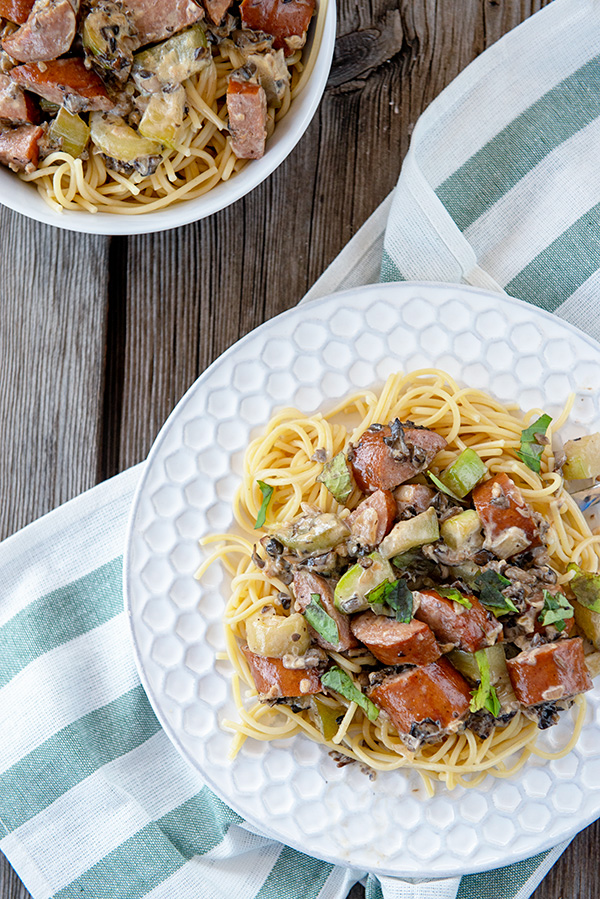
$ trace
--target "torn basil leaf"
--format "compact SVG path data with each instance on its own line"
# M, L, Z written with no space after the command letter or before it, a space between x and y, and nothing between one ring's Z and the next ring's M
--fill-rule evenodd
M379 710L371 700L366 696L362 692L356 685L353 680L347 673L337 666L334 666L321 676L321 681L322 685L338 693L351 702L354 702L361 707L371 721L375 721L379 715Z
M566 570L576 572L569 584L578 602L583 606L597 613L600 613L600 574L595 574L582 570L576 563L570 563Z
M324 640L333 645L338 644L340 639L339 632L337 624L334 620L325 610L322 604L320 595L315 593L311 593L311 600L304 611L304 616L310 625Z
M574 614L573 608L566 597L562 593L552 594L547 590L543 590L544 604L538 619L543 626L554 625L560 633L566 628L566 620L572 618Z
M264 525L266 518L266 512L274 491L274 487L265 483L257 479L257 483L261 491L263 498L261 506L258 513L254 529L259 529Z
M479 599L482 604L497 617L513 612L517 614L518 610L510 598L505 596L501 591L511 583L510 580L491 570L479 573L475 578L473 583L474 587L479 593Z
M540 461L544 449L545 443L537 438L547 439L545 437L547 429L553 419L545 413L521 433L520 450L515 453L531 470L539 474L541 465Z
M459 502L460 502L460 498L453 493L440 479L429 470L427 472L428 476L436 487L442 492Z
M337 502L343 505L346 503L352 492L354 486L352 476L344 453L340 452L324 465L322 470L315 480L322 482Z
M495 717L499 715L501 707L495 688L491 685L491 675L489 661L486 652L482 649L474 653L479 670L480 680L479 686L472 691L472 697L470 703L470 712L476 712L484 708L488 711Z
M458 590L454 588L446 587L438 587L437 592L443 597L458 603L468 609L472 609L472 602Z
M412 620L413 604L413 595L404 579L402 578L394 582L385 581L365 595L367 600L371 604L385 604L394 611L396 620L404 623L408 623Z

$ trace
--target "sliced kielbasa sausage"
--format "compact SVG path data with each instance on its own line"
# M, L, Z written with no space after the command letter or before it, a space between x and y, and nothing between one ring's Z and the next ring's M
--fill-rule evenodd
M525 706L529 706L548 701L555 701L568 698L591 689L592 683L585 664L582 638L576 637L545 644L530 650L525 651L506 662L513 689L518 700Z
M289 669L285 668L281 659L264 657L253 653L247 646L243 646L242 650L248 662L252 676L258 692L268 699L299 697L310 694L319 693L322 689L319 675L315 669Z
M414 616L429 625L438 640L442 643L451 643L456 647L469 652L475 652L496 642L502 631L502 625L483 606L475 596L466 597L471 604L471 609L443 596L433 590L424 590L414 593L420 602Z
M351 629L357 639L366 646L377 659L386 665L412 664L417 665L427 665L439 658L441 654L432 630L423 622L414 619L408 623L400 622L386 616L376 615L369 610L354 617L351 622Z

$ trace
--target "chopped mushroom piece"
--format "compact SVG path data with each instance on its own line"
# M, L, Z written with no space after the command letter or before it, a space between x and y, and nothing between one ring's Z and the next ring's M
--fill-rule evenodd
M14 171L29 172L34 170L38 161L38 143L44 132L40 126L26 124L15 128L5 130L0 132L0 163L6 165Z
M25 23L13 34L2 41L2 48L17 61L28 63L53 60L67 52L72 44L76 29L76 12L70 0L36 0Z
M227 106L229 118L229 128L233 152L239 158L261 158L264 154L267 132L266 128L267 110L266 94L263 88L258 84L231 79L229 83L227 93Z
M263 31L275 36L274 45L276 49L283 48L287 56L304 45L309 24L314 13L316 4L315 0L242 0L241 6L242 22L245 27L258 31Z
M51 60L44 65L43 69L36 65L21 65L11 70L10 77L15 83L57 105L63 105L72 115L84 111L107 111L113 108L113 104L102 81L97 74L87 69L81 59L77 58Z

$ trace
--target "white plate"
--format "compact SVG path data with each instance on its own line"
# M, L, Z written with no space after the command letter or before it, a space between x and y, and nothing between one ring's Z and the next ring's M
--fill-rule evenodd
M479 789L448 791L441 785L432 799L425 799L418 774L382 773L372 782L354 766L338 769L323 748L300 736L282 743L247 742L233 763L226 758L232 736L220 728L221 719L236 716L229 689L230 664L214 660L224 643L221 620L228 584L218 565L211 567L201 585L192 577L203 557L197 541L206 533L227 530L232 522L230 502L239 479L243 453L248 441L278 406L293 404L308 414L355 389L380 384L391 371L435 366L504 400L518 400L523 409L537 405L553 415L574 390L576 399L569 429L572 434L600 428L600 348L595 342L564 322L520 301L460 286L409 283L368 286L298 307L262 325L230 349L201 376L177 406L156 440L134 501L125 562L125 596L139 670L154 709L175 746L225 802L265 832L309 854L334 862L391 875L439 877L487 869L528 857L567 838L600 815L600 693L597 687L589 694L588 720L577 748L565 759L548 763L535 759L510 781L488 779ZM565 740L568 727L564 721L542 737L552 747Z

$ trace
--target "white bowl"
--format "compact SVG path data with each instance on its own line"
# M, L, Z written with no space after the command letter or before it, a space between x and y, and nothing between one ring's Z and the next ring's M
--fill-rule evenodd
M320 49L311 75L304 89L291 106L288 113L278 124L273 135L268 141L265 154L261 159L253 160L227 182L222 182L204 196L174 204L159 211L141 215L117 215L101 212L94 214L76 211L55 212L42 198L33 184L23 182L7 168L0 165L0 203L24 215L40 222L68 230L87 233L114 235L131 235L172 229L202 219L223 209L247 194L268 177L284 160L293 149L308 127L317 109L325 88L333 56L336 32L336 11L335 0L329 0Z

